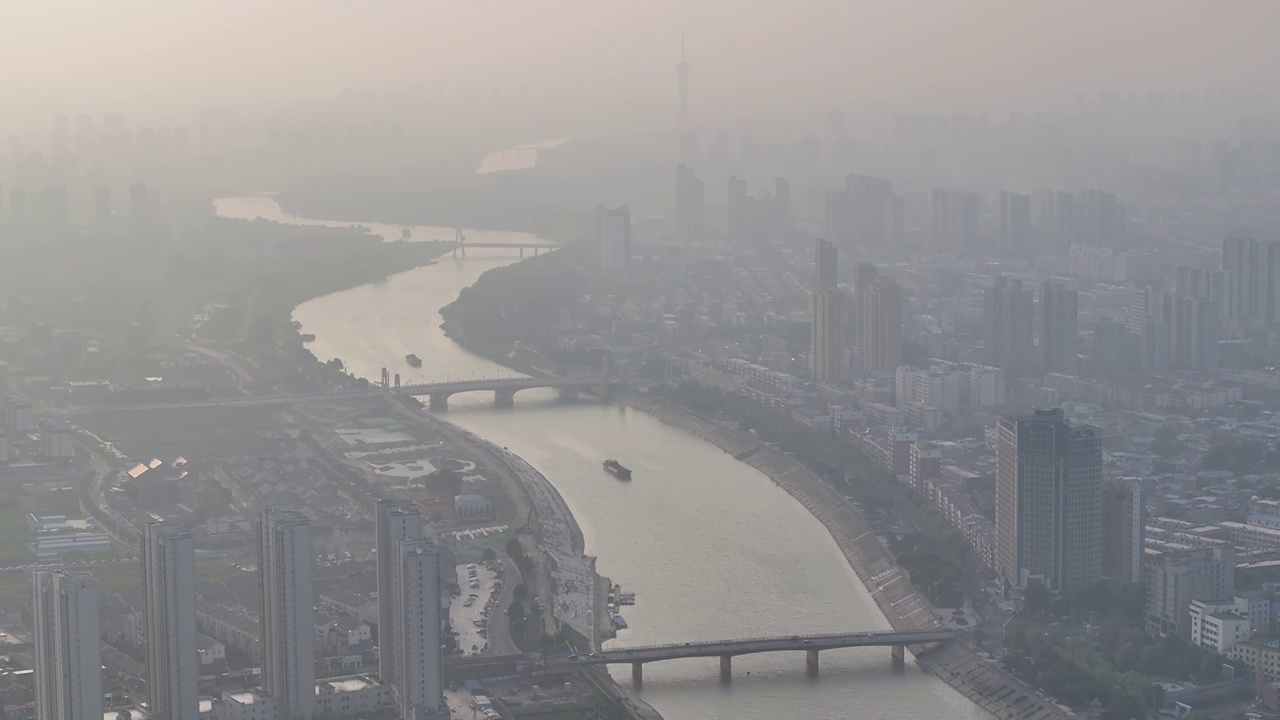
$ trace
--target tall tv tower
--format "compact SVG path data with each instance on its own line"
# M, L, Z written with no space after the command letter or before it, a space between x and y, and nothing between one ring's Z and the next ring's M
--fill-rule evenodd
M679 136L680 162L688 166L692 166L696 154L696 136L690 127L688 90L691 67L687 59L684 36L682 32L681 45L681 59L676 68L679 80Z

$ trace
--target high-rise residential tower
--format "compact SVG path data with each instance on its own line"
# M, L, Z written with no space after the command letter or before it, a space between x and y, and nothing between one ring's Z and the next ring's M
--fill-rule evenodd
M1142 489L1137 479L1106 480L1102 504L1103 526L1102 553L1102 572L1104 576L1116 579L1123 583L1139 583L1143 581L1142 570L1145 542L1145 518Z
M876 276L860 296L861 314L859 328L863 371L868 372L894 372L902 361L902 293L899 284L884 276Z
M747 193L746 180L732 175L726 182L726 225L729 242L742 242L747 232L749 199Z
M1063 255L1067 253L1072 243L1076 240L1074 196L1070 192L1047 190L1042 190L1035 195L1032 208L1033 223L1037 237L1037 244L1040 252L1053 255Z
M931 235L932 243L941 250L952 252L970 251L976 246L978 231L978 198L976 193L949 190L934 188L930 195Z
M1280 319L1280 241L1233 237L1224 239L1222 246L1222 270L1235 278L1228 300L1227 316L1233 318L1236 324L1241 328L1260 327Z
M1218 344L1221 332L1221 311L1216 304L1196 298L1164 294L1164 315L1168 329L1168 366L1184 370L1204 370L1216 368L1218 363Z
M399 679L396 696L402 718L433 716L448 708L443 708L443 670L441 636L441 604L438 550L433 540L421 538L398 540L392 591L393 611L400 620L399 626L402 634L396 647L396 675Z
M775 181L773 212L773 232L779 236L786 236L791 228L791 184L786 178L778 177Z
M1116 250L1123 249L1127 241L1128 214L1126 206L1112 193L1099 190L1087 190L1082 193L1074 204L1076 217L1073 229L1079 233L1081 244L1112 248Z
M1078 317L1078 293L1059 284L1044 282L1041 286L1040 310L1041 320L1041 331L1040 342L1041 366L1044 372L1075 375L1078 371L1077 321Z
M104 711L99 613L99 588L97 580L87 573L68 573L61 571L36 571L33 575L33 596L35 672L37 720L101 720Z
M984 351L986 364L997 367L1015 375L1028 372L1033 364L1033 319L1034 315L1033 294L1029 288L1024 288L1020 280L1010 280L1002 276L996 278L992 287L984 290Z
M153 716L167 720L197 720L199 708L199 664L195 627L194 548L191 530L153 523L144 527L140 537L140 548L144 595L144 629L149 709Z
M867 262L857 262L854 268L854 290L852 302L851 321L848 325L854 342L861 346L864 340L862 330L862 303L865 292L871 285L879 273L875 264Z
M887 179L857 174L847 176L845 191L848 195L851 209L853 240L859 247L883 248L895 237L896 200L892 182ZM848 252L854 248L845 248Z
M399 680L397 673L398 641L405 636L399 625L399 619L393 611L392 600L394 595L393 574L397 558L397 544L400 540L421 538L422 534L423 520L421 513L411 504L391 499L381 499L377 501L375 523L377 558L378 620L379 668L381 682L397 688Z
M593 213L592 232L597 248L601 269L607 272L620 271L630 265L631 237L630 209L626 205L610 209L602 205L597 207Z
M837 272L838 254L835 246L827 240L819 238L815 245L815 280L811 303L811 340L809 360L811 377L814 382L838 382L844 379L847 362L846 344L844 340L844 327L843 296L837 285Z
M280 720L310 720L313 716L315 700L315 667L313 607L311 529L309 519L302 513L267 509L259 517L257 527L261 613L262 680L264 689L276 700Z
M678 239L687 244L703 242L705 234L705 224L706 204L704 183L690 166L681 163L676 170L676 194L675 231Z
M1173 297L1157 285L1144 283L1130 289L1130 297L1127 312L1127 326L1136 343L1140 367L1145 370L1164 371L1168 369L1171 357L1171 325L1174 307Z
M1007 584L1022 587L1036 579L1054 592L1079 590L1099 580L1102 569L1102 463L1101 436L1094 427L1070 425L1060 408L1034 411L1030 416L1001 416L998 421L996 484L996 566Z
M1000 221L999 248L1002 255L1006 256L1029 255L1033 253L1031 233L1031 196L1007 191L1001 191L1000 196Z

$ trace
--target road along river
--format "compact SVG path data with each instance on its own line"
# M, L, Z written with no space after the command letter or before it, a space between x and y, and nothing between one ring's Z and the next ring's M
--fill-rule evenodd
M550 480L565 499L584 533L587 552L598 557L597 569L637 595L637 604L623 612L630 625L612 644L631 645L756 636L889 629L888 624L822 524L765 475L705 441L632 408L602 404L556 405L552 393L527 391L517 396L514 410L494 410L491 394L456 395L445 418L521 456ZM732 684L721 686L715 660L674 661L647 666L642 696L669 720L777 720L781 718L919 720L986 718L986 714L934 676L909 663L904 671L893 671L886 648L824 651L818 678L807 678L802 653L736 657ZM317 339L309 346L322 361L339 356L353 373L376 380L382 367L401 373L402 381L511 375L511 370L467 353L441 333L439 310L487 270L519 260L512 253L486 254L473 250L467 258L450 258L376 283L314 299L295 308L294 317ZM289 217L268 197L219 199L218 212L225 216L348 225ZM634 480L622 483L601 470L601 461L614 456L634 471ZM412 228L414 239L451 238L453 230ZM362 223L376 231L399 238L401 227ZM406 354L417 353L425 362L416 371L403 361ZM630 682L630 667L612 669L620 682ZM523 234L487 233L492 237L529 239Z

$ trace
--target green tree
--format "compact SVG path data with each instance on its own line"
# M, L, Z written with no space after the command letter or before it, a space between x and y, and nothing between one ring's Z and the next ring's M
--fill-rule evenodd
M1125 643L1116 650L1114 658L1114 663L1116 670L1123 672L1131 670L1137 665L1139 658L1139 651L1133 644Z
M1030 615L1035 616L1047 611L1050 607L1052 603L1052 595L1048 589L1043 584L1037 583L1030 583L1026 591L1024 599L1024 611Z
M447 469L439 469L428 474L424 480L424 486L436 497L452 497L460 492L463 482L462 477L455 471Z

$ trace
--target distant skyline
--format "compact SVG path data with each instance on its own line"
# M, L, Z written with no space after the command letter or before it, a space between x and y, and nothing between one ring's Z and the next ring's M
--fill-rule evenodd
M889 4L864 0L620 0L604 4L587 0L444 0L434 3L388 0L372 5L336 0L311 0L304 9L283 0L227 0L221 3L173 3L168 0L66 0L56 3L11 3L0 32L0 104L10 113L109 111L164 117L185 114L195 107L226 103L271 103L333 95L345 89L405 91L416 86L433 98L442 89L511 98L550 97L600 113L652 113L655 119L673 118L681 32L688 38L695 126L784 106L893 110L992 111L1067 106L1076 92L1138 92L1274 86L1279 75L1269 34L1280 18L1280 2L1241 0L1211 6L1194 0L1081 0L1070 3L1027 3L1014 0L956 0Z

